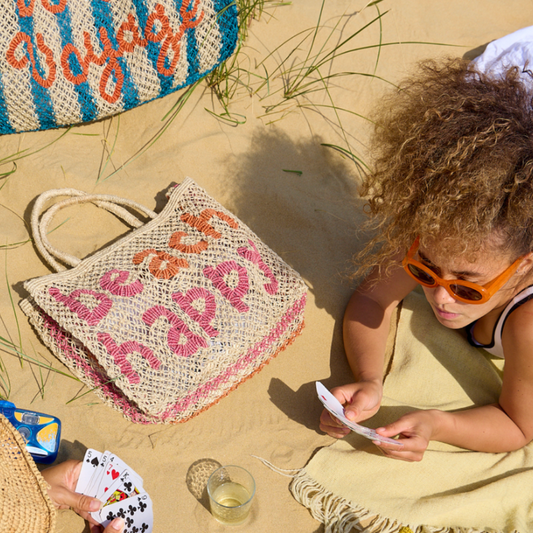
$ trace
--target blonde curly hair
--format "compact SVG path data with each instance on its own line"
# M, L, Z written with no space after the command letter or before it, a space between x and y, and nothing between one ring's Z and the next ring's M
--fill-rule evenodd
M399 89L382 100L374 118L376 124L371 146L373 155L372 172L365 177L360 191L367 199L366 208L370 216L367 226L378 232L356 259L359 274L375 266L382 267L386 259L406 251L419 234L422 243L436 239L451 254L475 254L491 235L500 235L498 250L515 258L533 250L533 96L520 78L518 68L511 68L499 77L491 77L479 72L468 62L458 59L449 59L441 62L427 61L420 64L418 72L400 85Z

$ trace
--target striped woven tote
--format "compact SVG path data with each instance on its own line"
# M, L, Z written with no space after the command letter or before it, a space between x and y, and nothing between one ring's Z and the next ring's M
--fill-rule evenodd
M209 72L234 52L238 34L237 12L234 0L4 0L1 5L0 28L0 134L54 128L102 119L163 96L195 82Z

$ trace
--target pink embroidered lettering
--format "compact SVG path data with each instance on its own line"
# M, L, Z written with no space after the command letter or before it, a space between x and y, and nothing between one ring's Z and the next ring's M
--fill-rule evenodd
M186 294L178 292L172 294L172 298L189 317L199 324L210 337L215 337L220 333L210 325L211 321L215 318L216 310L216 301L215 296L206 289L200 287L196 287L188 290ZM203 311L200 311L191 304L203 300Z
M220 264L215 268L209 266L203 269L204 274L231 304L234 307L241 313L247 312L250 307L241 300L247 294L249 287L248 275L246 269L238 264L234 261L227 261ZM229 284L230 276L235 271L239 279L236 286L232 288Z
M104 274L100 280L100 285L102 289L107 290L113 294L118 296L131 297L141 293L143 290L143 285L138 279L129 284L125 284L130 274L128 271L123 271L115 269Z
M252 248L252 250L242 247L238 248L239 255L248 260L259 267L260 270L264 273L266 277L270 279L270 283L264 284L264 288L268 294L272 295L276 294L279 288L279 283L268 266L264 262L254 243L250 240L248 240L249 244Z
M48 292L55 300L63 304L79 317L87 322L91 326L95 326L107 315L113 304L112 300L105 294L85 289L78 289L72 292L67 296L63 295L58 288L51 287ZM83 294L91 296L100 303L95 308L90 309L78 299Z
M140 383L140 376L133 368L126 356L134 353L138 353L147 361L151 368L158 369L161 363L154 355L152 350L137 342L133 341L127 341L118 346L109 334L105 333L98 333L97 337L99 342L103 344L108 352L113 358L122 373L132 384L136 384Z
M150 328L158 318L163 317L170 323L170 328L167 335L167 342L170 349L179 356L188 357L194 354L202 347L207 347L207 342L201 337L193 333L183 321L171 311L162 306L154 306L146 311L143 315L142 319Z

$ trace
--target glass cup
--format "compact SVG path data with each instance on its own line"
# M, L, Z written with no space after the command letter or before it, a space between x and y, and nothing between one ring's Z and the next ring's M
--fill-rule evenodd
M245 469L241 467L232 465L220 467L211 474L207 483L207 490L212 514L216 520L225 525L237 525L243 523L249 514L255 492L255 482L253 476Z

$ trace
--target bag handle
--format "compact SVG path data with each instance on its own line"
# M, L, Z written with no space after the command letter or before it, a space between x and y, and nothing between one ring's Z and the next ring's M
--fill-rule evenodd
M47 238L48 229L53 218L59 210L67 207L84 203L93 203L99 207L113 213L126 223L135 228L141 227L144 222L122 206L126 206L134 209L153 219L158 215L137 202L112 195L96 194L90 194L74 189L68 188L64 189L54 189L44 192L38 197L32 210L31 219L31 225L34 242L37 248L43 257L57 272L67 269L55 260L58 259L69 266L74 267L81 263L81 259L56 249ZM54 204L45 211L44 206L49 200L62 196L69 197Z

